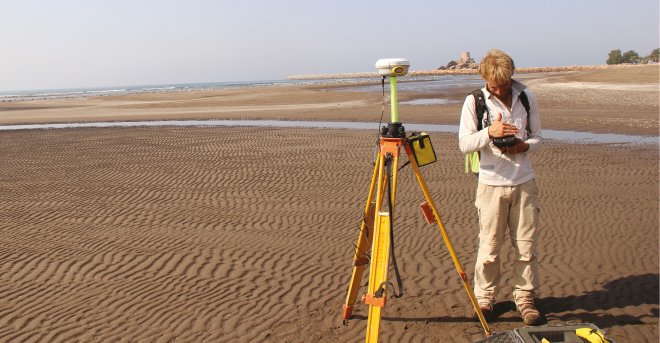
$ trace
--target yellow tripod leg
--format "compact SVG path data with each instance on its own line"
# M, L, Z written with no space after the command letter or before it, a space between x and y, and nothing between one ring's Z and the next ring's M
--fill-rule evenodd
M374 230L375 206L373 202L373 197L379 174L380 161L381 157L379 153L376 161L376 165L374 169L366 207L364 213L364 218L362 224L354 259L353 260L353 271L345 304L343 306L344 311L343 315L343 319L349 319L352 315L353 308L357 298L365 266L368 262L366 255L371 248Z
M385 305L386 299L386 286L383 286L383 293L381 297L376 298L374 295L382 283L387 281L389 261L390 245L390 218L389 213L381 212L377 214L376 225L376 229L374 235L374 248L372 252L371 270L368 289L368 293L364 297L365 303L369 304L369 311L366 342L376 343L378 340L382 309Z
M428 204L431 209L436 222L441 233L463 283L483 327L487 336L490 336L490 330L477 301L469 282L466 274L453 248L453 246L440 219L434 203L432 199L413 155L408 146L406 146L406 151L412 167L421 187Z

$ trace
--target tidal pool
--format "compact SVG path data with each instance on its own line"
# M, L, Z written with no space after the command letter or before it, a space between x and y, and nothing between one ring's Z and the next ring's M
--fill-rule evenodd
M321 128L365 130L378 130L380 126L376 123L356 122L291 121L262 120L169 120L165 121L104 122L82 123L27 124L13 125L0 125L0 131L19 130L53 129L88 128L133 127L169 127L222 126L290 127ZM659 144L659 137L616 134L601 134L586 132L551 130L542 130L543 139L549 139L582 143L644 144ZM407 131L443 132L458 133L458 125L420 124L403 124Z

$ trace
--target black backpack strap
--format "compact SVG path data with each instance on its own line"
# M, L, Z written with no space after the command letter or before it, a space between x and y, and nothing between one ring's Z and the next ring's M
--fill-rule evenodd
M527 124L526 128L528 132L528 137L531 136L530 119L530 107L528 98L524 90L520 92L519 98L527 113Z
M484 112L489 114L488 109L485 102L485 96L482 89L478 89L470 93L475 99L476 112L477 118L477 128L480 132L483 128L483 122Z

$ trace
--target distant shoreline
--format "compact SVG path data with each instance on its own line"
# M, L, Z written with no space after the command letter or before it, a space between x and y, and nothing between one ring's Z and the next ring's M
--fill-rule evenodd
M578 71L616 67L622 67L625 65L596 65L592 66L577 66L555 67L518 68L514 69L516 74L542 73L559 72ZM380 78L378 72L361 72L357 73L322 74L288 76L285 80L310 80L333 79L373 78ZM419 71L411 71L403 77L418 77L441 76L470 75L477 75L477 69L457 69L453 70L441 70Z

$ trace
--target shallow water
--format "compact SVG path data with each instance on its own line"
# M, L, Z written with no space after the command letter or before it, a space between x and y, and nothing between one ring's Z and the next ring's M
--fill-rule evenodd
M417 99L415 100L408 101L402 102L398 102L399 105L444 105L454 103L461 103L461 101L450 100L446 99Z
M452 88L461 87L467 87L480 88L484 86L484 82L479 76L447 76L437 80L421 81L412 82L408 80L397 82L397 92L412 92L435 93L445 91ZM356 92L383 93L383 87L380 83L378 84L328 89L328 91ZM389 94L389 82L386 82L384 86L384 92Z
M378 130L379 126L375 123L355 122L288 121L264 120L173 120L169 121L152 121L118 122L72 123L46 124L4 125L0 125L0 131L17 130L52 129L83 128L135 127L170 127L175 126L179 127L194 126L245 126L268 127L295 127L370 130ZM659 144L659 137L615 134L600 134L585 132L550 130L542 130L543 139L549 139L581 143L604 143L627 144ZM458 125L418 124L404 124L407 131L445 132L458 133Z
M0 102L23 101L62 98L94 97L101 96L152 93L206 90L263 87L327 84L348 83L352 84L371 83L375 84L359 87L348 87L328 90L336 91L382 92L382 86L378 82L381 78L361 78L357 79L331 79L309 80L272 80L200 83L149 85L110 87L99 87L10 91L0 91ZM398 83L398 91L425 92L436 92L443 89L459 86L466 86L483 87L483 81L477 76L445 76L437 77L405 78ZM389 80L385 84L385 89L389 94Z

